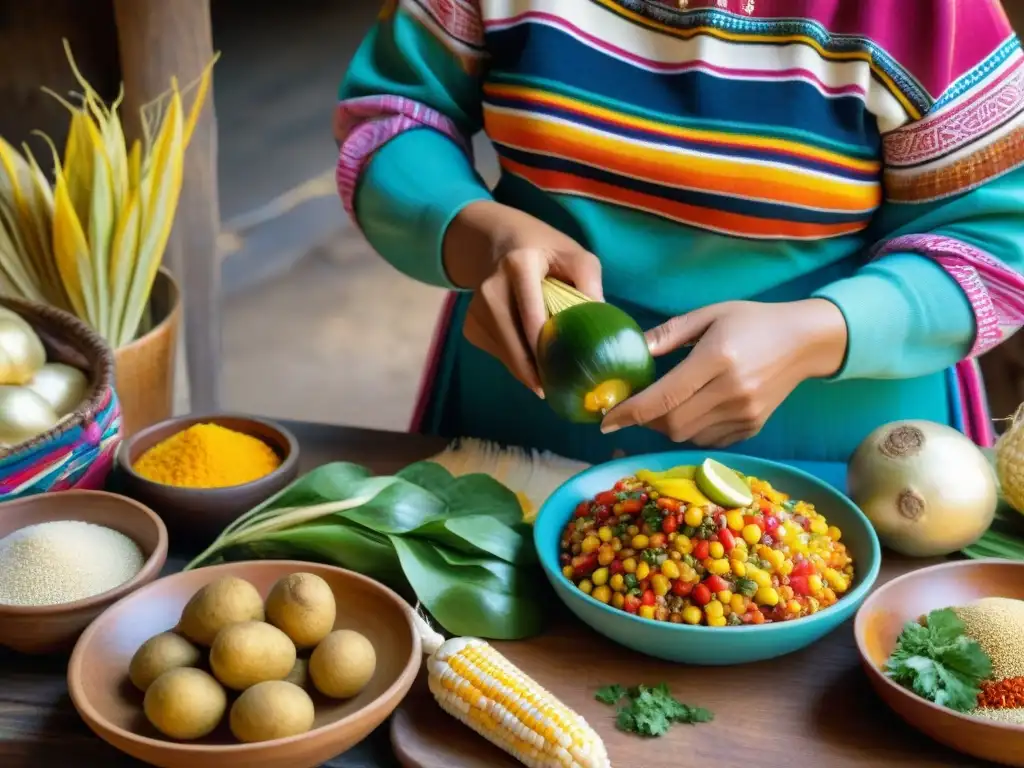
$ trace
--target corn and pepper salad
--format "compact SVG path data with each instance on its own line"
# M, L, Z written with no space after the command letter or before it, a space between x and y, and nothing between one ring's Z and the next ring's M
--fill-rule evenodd
M752 501L747 507L729 509L710 502L692 480L676 479L659 482L659 473L639 472L578 505L560 540L560 561L564 575L582 591L601 602L647 619L719 627L787 621L810 615L835 603L851 587L855 567L838 530L808 503L792 500L763 480L747 477Z

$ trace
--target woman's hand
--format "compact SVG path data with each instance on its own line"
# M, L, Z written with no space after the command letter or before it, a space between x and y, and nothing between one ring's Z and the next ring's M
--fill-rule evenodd
M695 346L687 358L652 386L613 409L602 422L602 431L608 433L627 426L646 425L679 442L691 441L699 445L720 447L754 436L784 399L805 379L831 376L841 368L846 354L847 330L844 317L835 305L821 298L787 303L727 302L710 306L679 316L648 332L647 337L652 353L659 357L683 346Z
M464 334L471 343L500 360L518 380L544 397L535 363L535 351L540 332L547 318L541 287L543 278L550 275L567 282L594 299L603 300L600 261L569 237L534 217L496 202L485 201L469 204L456 216L446 233L444 245L444 265L453 284L474 290L464 327Z

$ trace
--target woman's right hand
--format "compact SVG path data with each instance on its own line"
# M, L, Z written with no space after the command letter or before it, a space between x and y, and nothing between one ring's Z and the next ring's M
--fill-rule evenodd
M464 333L468 341L500 360L517 379L543 397L543 392L536 368L535 353L541 329L547 319L541 286L544 278L550 275L570 284L593 299L603 300L600 261L571 238L529 214L493 201L481 201L467 205L449 225L444 242L444 264L452 283L474 291L465 322Z

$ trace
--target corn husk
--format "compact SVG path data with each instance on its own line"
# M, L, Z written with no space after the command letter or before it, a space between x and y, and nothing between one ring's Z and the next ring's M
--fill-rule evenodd
M547 277L542 281L542 294L546 309L549 315L553 316L559 312L576 305L593 301L594 300L574 287L555 278Z
M170 235L183 181L184 157L209 92L214 59L195 83L183 90L173 78L169 91L142 109L144 139L128 147L118 113L122 95L107 106L80 73L65 40L67 59L83 92L73 102L51 92L71 114L67 141L62 156L51 143L54 167L52 186L26 147L23 155L0 138L0 293L48 303L72 312L100 333L115 349L134 340L143 324L151 291ZM186 110L184 97L194 87L191 106Z
M515 447L505 448L495 443L473 438L460 438L431 459L445 468L455 476L477 473L487 474L515 492L523 509L524 521L532 523L540 507L561 484L588 467L586 463L570 459L548 452L541 452Z

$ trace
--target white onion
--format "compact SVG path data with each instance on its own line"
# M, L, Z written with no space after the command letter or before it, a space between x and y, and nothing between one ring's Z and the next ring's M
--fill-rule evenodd
M951 427L928 421L916 420L889 423L873 431L858 448L849 464L848 487L850 496L871 521L882 543L894 551L913 557L930 557L950 554L975 542L991 526L998 499L995 474L984 454L965 436Z

